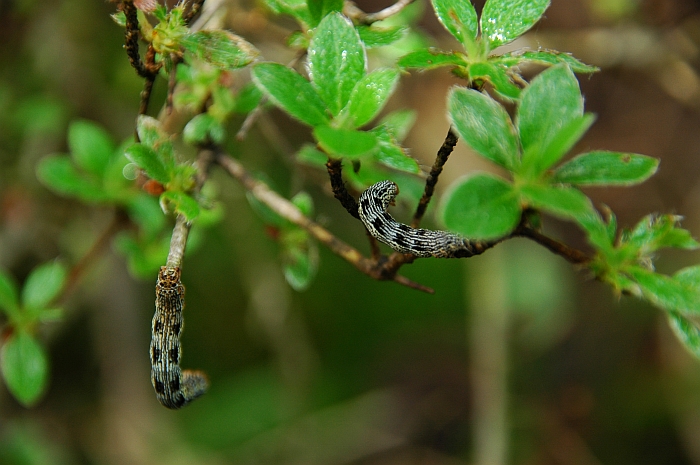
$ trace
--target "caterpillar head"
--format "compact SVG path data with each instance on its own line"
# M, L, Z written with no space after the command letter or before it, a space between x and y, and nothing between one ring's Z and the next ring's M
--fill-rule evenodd
M166 287L173 287L179 283L180 279L181 271L179 267L172 268L174 267L161 266L158 277L158 283Z
M393 205L396 195L398 195L399 191L398 185L392 181L388 180L384 180L379 182L375 184L370 188L373 193L377 198L381 200L382 209L385 210L387 209L389 205Z

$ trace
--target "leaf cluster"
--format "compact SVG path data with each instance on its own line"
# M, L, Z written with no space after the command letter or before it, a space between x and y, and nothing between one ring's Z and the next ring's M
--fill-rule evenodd
M271 102L295 118L313 128L313 135L319 147L325 154L371 165L379 164L411 173L418 173L419 167L399 144L399 134L394 126L384 122L369 130L360 129L376 118L396 88L401 73L395 68L381 68L367 72L366 48L357 30L349 20L337 12L333 12L323 18L314 31L308 47L308 79L288 67L275 63L259 63L252 67L252 79Z
M575 222L584 230L596 254L586 265L597 278L612 285L619 292L639 296L668 312L674 329L696 355L699 349L693 336L698 330L688 315L700 309L700 283L696 267L685 268L672 276L657 273L652 266L657 251L663 248L697 249L700 245L679 224L680 218L673 215L649 215L631 230L618 231L616 217L610 212L605 222L580 187L630 186L643 182L656 172L659 160L639 154L604 151L588 151L561 163L562 159L580 139L593 122L594 117L583 112L583 101L577 81L568 65L557 65L541 73L521 92L513 119L503 107L487 95L473 89L455 87L448 96L448 112L454 128L476 153L503 168L509 175L510 179L487 173L474 173L453 184L443 200L441 214L444 223L451 229L472 238L489 239L504 237L514 232L526 216L538 224L540 211Z
M19 402L26 406L31 406L38 402L47 387L49 378L49 365L46 350L35 334L39 324L49 322L59 321L62 317L63 310L55 305L55 300L66 285L67 275L66 267L59 262L49 262L39 266L30 273L21 290L10 276L0 270L0 309L7 317L9 334L0 348L0 372L9 391Z
M490 54L494 49L511 42L529 30L540 18L549 5L551 0L518 1L502 0L490 0L485 3L480 19L471 2L458 0L431 0L437 18L449 33L465 48L461 51L444 51L433 48L416 50L400 58L397 64L404 69L425 70L449 66L454 74L468 81L471 86L480 88L486 83L490 84L497 95L507 100L514 100L519 97L523 80L518 73L518 67L530 63L548 66L559 64L567 64L574 72L585 73L595 72L598 68L584 64L569 54L548 50L527 51L523 50L502 54Z

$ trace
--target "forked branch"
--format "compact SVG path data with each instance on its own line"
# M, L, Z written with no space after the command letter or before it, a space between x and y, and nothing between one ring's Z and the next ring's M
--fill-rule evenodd
M361 253L303 214L293 203L276 193L264 183L256 179L237 161L221 151L216 157L217 163L230 175L241 183L253 196L284 218L307 231L317 240L326 246L334 253L348 262L361 272L377 280L390 280L411 288L430 293L435 291L395 273L399 270L380 256L377 260L364 257Z

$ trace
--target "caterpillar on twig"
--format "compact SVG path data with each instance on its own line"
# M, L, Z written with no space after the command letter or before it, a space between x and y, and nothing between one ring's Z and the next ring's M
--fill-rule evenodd
M151 369L151 380L159 402L167 408L178 409L205 393L208 387L208 380L202 371L182 370L179 365L182 353L180 341L180 337L183 327L184 293L185 289L180 280L180 267L162 266L159 271L156 287L156 309L152 322L152 338L150 347Z
M418 257L430 257L447 258L468 257L482 253L490 245L482 242L474 242L456 234L448 232L414 228L398 222L386 211L398 193L398 187L393 181L385 180L372 185L361 194L358 207L358 211L360 218L371 235L381 242L390 246L393 250L403 253L413 254Z

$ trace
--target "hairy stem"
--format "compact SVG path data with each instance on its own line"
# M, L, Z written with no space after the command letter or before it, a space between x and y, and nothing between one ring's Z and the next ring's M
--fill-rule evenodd
M333 193L336 199L338 199L343 207L355 218L359 219L358 205L355 199L347 190L342 177L342 160L329 157L326 165L330 180Z
M125 14L126 19L125 34L125 48L131 65L142 78L150 78L153 74L146 66L141 59L139 51L139 39L140 33L137 13L137 9L132 0L125 0L122 4L122 9Z

